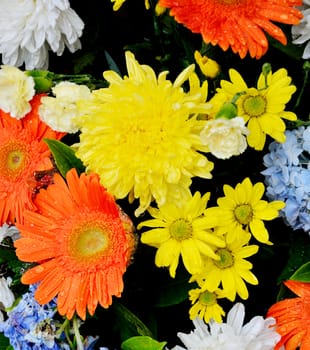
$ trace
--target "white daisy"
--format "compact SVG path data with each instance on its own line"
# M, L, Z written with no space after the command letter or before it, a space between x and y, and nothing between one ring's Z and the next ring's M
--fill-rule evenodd
M243 325L245 313L244 305L241 303L236 303L228 313L226 323L218 323L212 320L206 325L202 319L197 318L193 321L195 328L190 334L178 333L178 336L186 347L176 346L172 350L222 350L273 350L275 346L281 338L274 328L276 321L272 318L265 319L261 316L257 316L251 319L247 324Z
M48 69L48 51L50 50L60 56L63 53L65 46L72 52L82 47L79 38L82 34L84 23L71 7L68 0L0 0L0 52L2 55L2 63L18 67L24 64L27 70L36 69Z
M303 0L303 6L299 7L302 12L304 17L298 25L293 25L291 31L293 40L292 42L297 45L299 45L303 44L307 42L302 57L304 59L309 59L310 57L310 0Z

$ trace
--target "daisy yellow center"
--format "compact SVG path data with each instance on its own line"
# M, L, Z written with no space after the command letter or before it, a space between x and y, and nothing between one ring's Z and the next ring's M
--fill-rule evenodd
M192 231L193 231L191 223L184 219L177 219L170 225L169 230L171 237L178 241L181 241L192 237Z
M199 302L207 306L210 306L216 304L217 299L215 293L212 293L208 291L204 291L206 292L201 293L199 297Z
M238 206L234 209L234 214L235 218L240 224L245 225L249 224L251 221L253 217L253 210L250 204L243 204Z
M219 260L215 261L214 262L214 263L218 268L223 269L233 266L234 262L234 258L230 251L224 248L223 248L216 250L216 254L221 258Z
M69 245L69 250L73 257L74 257L78 260L83 259L90 260L95 259L103 255L105 251L109 245L109 229L99 225L86 223L82 225L75 228L70 238Z
M0 169L1 175L6 176L10 178L16 178L21 175L26 167L28 162L28 158L27 153L28 155L27 147L25 144L12 141L7 143L0 148Z
M260 95L255 95L257 96L246 96L243 101L242 105L245 112L245 113L251 117L258 117L265 113L267 104L265 99L264 97Z

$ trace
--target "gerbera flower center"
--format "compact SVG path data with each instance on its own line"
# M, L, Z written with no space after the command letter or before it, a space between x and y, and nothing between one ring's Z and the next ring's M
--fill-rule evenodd
M73 233L70 238L69 246L70 246L69 250L73 257L77 258L78 260L82 258L84 259L87 258L91 259L101 255L106 249L109 245L109 229L106 227L101 227L100 225L96 225L96 223L85 223L75 228Z
M210 306L216 304L217 299L215 293L209 292L210 291L205 291L199 295L199 302L207 306Z
M177 219L170 225L169 230L171 237L179 241L181 241L192 237L192 233L193 231L191 223L185 219Z
M244 108L245 113L251 117L258 117L263 114L265 113L267 103L264 97L260 95L253 96L249 95L247 95L244 99L242 104L243 110Z
M27 145L16 141L12 141L5 144L0 148L0 171L2 175L12 178L17 178L24 170L28 162L28 158L27 156L28 152L27 149Z
M240 224L245 225L249 224L251 221L253 217L253 210L251 205L247 204L243 204L238 206L234 209L234 214L235 218Z
M234 262L234 258L230 251L224 248L223 248L216 250L216 254L221 258L219 260L215 260L214 263L218 268L223 269L233 266Z

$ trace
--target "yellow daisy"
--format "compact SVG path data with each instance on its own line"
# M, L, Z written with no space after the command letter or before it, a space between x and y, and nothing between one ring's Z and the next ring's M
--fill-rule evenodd
M220 73L221 69L218 63L214 60L210 58L205 55L202 56L200 52L196 50L194 53L194 56L195 60L201 71L207 78L209 78L213 79Z
M248 299L248 291L245 282L253 285L257 285L258 281L254 274L250 271L252 268L252 264L244 259L257 253L259 247L256 245L248 245L251 235L244 231L240 236L236 238L229 244L227 243L226 247L217 249L216 254L220 256L220 260L216 260L209 258L206 259L204 265L202 274L193 275L190 282L196 281L206 290L210 292L214 292L221 286L223 290L229 300L234 301L237 293L242 299Z
M113 10L115 11L119 10L122 5L126 0L111 0L111 1L113 4ZM150 8L149 0L145 0L145 8L148 9Z
M191 320L196 319L194 318L199 317L207 323L212 319L219 323L223 322L222 321L222 316L225 316L225 312L222 307L218 303L218 299L226 297L221 289L217 289L213 292L209 292L206 288L197 288L189 291L189 298L192 304L192 305L189 311L189 315Z
M238 109L238 115L243 117L247 123L247 126L250 132L247 138L248 145L257 150L262 150L265 144L266 135L270 136L274 139L281 143L285 141L285 132L286 126L282 118L293 121L298 117L292 112L284 111L286 103L289 102L292 95L296 90L295 86L291 84L291 79L287 74L287 70L282 68L273 73L271 71L267 74L263 72L260 75L257 84L257 88L247 86L241 75L234 69L229 70L230 81L221 80L221 88L217 88L217 94L222 94L226 97L226 101L230 101L237 94L242 93L236 102Z
M271 220L277 218L279 214L279 210L283 208L286 204L282 201L278 201L268 202L261 199L265 191L265 187L263 183L259 182L253 185L250 179L246 178L234 188L228 185L224 185L223 189L225 196L217 199L217 207L208 208L207 212L210 216L214 216L220 218L219 223L219 231L223 233L227 231L227 239L228 243L232 242L238 235L242 235L244 230L251 232L254 237L261 243L271 244L268 232L264 224L263 220Z
M93 99L86 101L81 101L80 106L85 113L80 120L81 135L77 154L88 168L100 175L101 183L117 198L124 198L129 194L129 200L139 199L140 205L134 215L141 215L149 206L151 201L155 199L158 205L162 205L167 201L180 200L183 196L188 195L192 177L211 178L212 163L201 152L207 151L200 138L200 133L204 126L205 122L196 118L200 113L206 113L210 106L205 102L207 97L207 84L200 85L198 77L194 72L194 65L187 67L176 79L173 83L165 78L168 72L161 72L158 77L150 66L140 65L135 59L132 53L126 51L126 60L128 72L128 77L121 78L116 72L108 71L104 73L104 77L109 83L109 87L93 91ZM189 89L185 92L182 87L184 82L188 82Z
M192 274L201 272L203 265L203 256L211 257L217 261L220 257L213 251L219 247L224 247L225 243L222 237L216 235L209 229L217 224L217 218L212 216L204 215L205 210L210 194L208 193L201 197L200 193L196 192L192 197L185 198L183 202L177 204L170 202L165 204L158 209L150 207L149 212L154 219L147 220L138 225L138 230L142 227L150 227L154 228L141 234L141 242L152 246L158 248L155 258L155 264L159 267L169 267L170 277L175 277L180 255L186 269Z

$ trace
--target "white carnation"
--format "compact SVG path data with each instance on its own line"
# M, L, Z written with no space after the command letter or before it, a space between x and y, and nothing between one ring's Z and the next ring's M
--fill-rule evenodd
M27 76L24 72L15 67L6 65L2 65L0 71L0 109L5 112L10 114L13 118L20 119L26 115L31 110L31 106L29 102L33 97L35 93L34 85L34 81L32 77Z
M0 51L3 63L9 65L18 67L24 64L27 70L36 69L48 69L48 51L51 50L58 55L62 55L65 45L72 53L80 48L81 44L79 38L82 34L84 24L75 11L70 8L70 4L68 0L0 0Z
M90 99L92 95L88 87L84 85L80 85L70 82L61 82L54 87L52 91L55 97L42 97L39 111L40 119L43 121L55 131L73 133L77 132L79 130L78 123L78 119L81 114L77 106L77 101Z
M231 119L221 118L216 119L208 120L204 128L201 132L200 136L203 144L208 146L211 153L215 156L220 159L227 159L235 155L239 155L244 152L247 147L246 136L249 132L245 125L244 119L241 117L236 117Z

